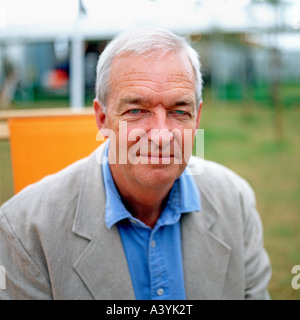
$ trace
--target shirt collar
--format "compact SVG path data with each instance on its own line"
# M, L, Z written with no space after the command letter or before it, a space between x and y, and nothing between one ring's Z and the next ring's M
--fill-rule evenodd
M188 173L188 169L186 168L180 177L175 182L172 188L166 205L157 223L159 225L166 225L176 223L180 218L181 214L194 211L200 211L201 207L200 194L196 184L192 176ZM122 220L127 218L138 223L139 220L135 219L125 207L123 203L120 195L115 185L107 158L108 154L109 140L104 151L104 161L102 163L103 178L106 195L105 218L105 223L109 229L115 224Z

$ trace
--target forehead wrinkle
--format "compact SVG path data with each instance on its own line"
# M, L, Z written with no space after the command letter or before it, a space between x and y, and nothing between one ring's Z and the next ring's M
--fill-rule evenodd
M125 97L124 101L129 103L129 102L134 100L138 100L145 103L151 100L146 96L154 97L151 95L151 91L152 92L159 96L164 93L174 91L183 90L185 90L180 92L180 94L176 94L177 92L175 93L173 98L170 100L184 100L184 97L189 97L192 93L194 96L194 90L193 92L192 88L188 88L185 86L178 86L170 88L171 87L164 88L150 87L146 87L143 85L135 85L137 84L133 85L126 86L126 88L133 88L135 89L125 95Z
M123 79L121 83L119 81L119 85L121 88L132 87L141 87L145 86L150 89L150 87L156 92L165 91L163 87L169 85L174 85L174 87L165 90L172 89L189 89L194 90L195 84L193 80L188 78L184 75L173 75L168 78L170 79L162 79L158 75L157 79L151 79L151 77L146 78L144 77L132 77L128 73ZM148 73L142 73L148 75Z
M186 86L183 82L178 85L172 87L168 87L164 88L164 87L173 82L168 82L158 83L148 80L141 80L138 84L136 80L132 80L123 85L121 85L121 88L136 88L138 91L139 87L142 90L150 90L155 92L156 93L160 93L164 92L178 89L185 90L193 90L193 86L189 82L187 83L191 85Z
M125 76L125 81L143 81L156 83L161 84L176 82L187 82L193 84L194 80L194 77L192 73L186 72L186 74L182 73L183 74L170 74L150 72L143 72L134 71L130 72L124 72ZM167 78L166 80L163 78Z
M111 78L111 84L116 85L112 90L116 93L115 97L120 96L121 98L123 90L138 96L146 96L149 101L162 102L163 94L166 93L170 96L164 101L175 101L180 99L180 95L188 96L188 95L192 96L192 94L188 92L189 90L193 91L193 99L195 96L195 75L192 68L185 64L185 62L177 64L177 59L174 64L169 60L160 66L160 60L156 66L156 61L147 65L143 64L147 60L141 59L142 64L140 65L137 60L129 60L131 57L126 58L120 57L113 62L110 76ZM179 95L174 92L174 95L171 90L176 90L183 91ZM155 93L155 97L151 96Z
M139 104L150 105L154 103L154 101L160 100L161 102L166 99L160 95L170 92L173 96L172 97L168 96L168 101L179 101L188 100L190 101L195 99L195 94L194 90L193 83L189 81L184 78L184 81L167 81L159 83L155 81L146 79L140 79L138 82L136 79L128 80L125 79L123 82L119 83L119 90L130 90L125 95L125 96L121 98L120 105L129 104ZM173 86L168 86L172 82L176 84ZM172 91L175 91L173 95ZM173 104L171 102L167 104ZM193 98L191 99L192 94ZM176 91L180 90L180 92Z

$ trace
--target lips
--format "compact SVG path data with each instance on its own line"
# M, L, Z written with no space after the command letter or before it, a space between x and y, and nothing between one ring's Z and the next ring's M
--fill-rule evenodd
M159 154L151 153L149 154L137 154L137 156L147 157L152 158L150 157L157 158L174 158L174 155L172 154Z
M166 154L141 154L136 157L140 159L140 163L148 164L161 165L168 165L174 162L174 155Z
M141 148L137 151L136 156L139 156L153 158L174 158L176 155L176 153L173 146L170 148L156 148L152 150L149 147L148 150L145 148Z

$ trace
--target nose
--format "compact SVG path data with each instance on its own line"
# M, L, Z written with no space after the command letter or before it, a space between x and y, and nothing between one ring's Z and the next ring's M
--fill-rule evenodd
M163 108L159 110L157 109L155 113L152 117L152 121L150 130L148 133L148 138L156 145L161 148L169 144L173 141L174 137L170 129L170 127L168 123L168 119L166 110Z
M173 141L174 137L172 133L172 132L165 128L159 129L158 129L155 128L150 130L150 140L157 146L161 148L165 147Z

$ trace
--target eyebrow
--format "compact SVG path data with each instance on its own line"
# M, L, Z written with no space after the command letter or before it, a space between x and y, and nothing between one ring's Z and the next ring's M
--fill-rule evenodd
M187 98L185 99L181 99L175 100L173 104L171 104L175 107L180 106L189 106L194 105L195 101L194 99Z
M148 101L148 99L140 96L130 97L131 96L126 96L122 98L120 104L136 104L147 103Z
M140 96L124 96L120 101L118 105L118 110L121 111L124 105L128 105L132 104L134 105L149 104L149 102L147 98Z

